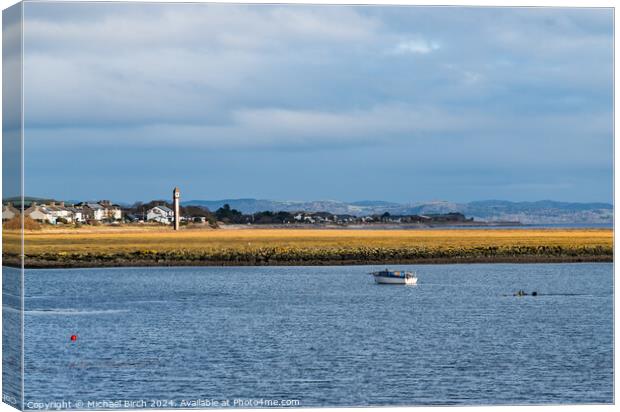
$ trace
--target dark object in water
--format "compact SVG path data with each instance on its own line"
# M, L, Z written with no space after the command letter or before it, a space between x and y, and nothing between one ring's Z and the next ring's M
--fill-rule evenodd
M529 296L530 294L529 294L523 290L518 290L517 292L512 295L515 296ZM536 296L539 294L535 291L534 291L531 293L531 296Z

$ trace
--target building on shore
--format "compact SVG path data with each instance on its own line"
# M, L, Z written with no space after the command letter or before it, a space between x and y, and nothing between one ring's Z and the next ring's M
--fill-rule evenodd
M83 216L86 221L99 221L103 220L105 216L105 212L104 208L100 204L92 202L84 202L76 205L81 208L83 212Z
M171 224L174 220L174 211L166 206L162 205L158 205L160 206L155 206L148 210L146 216L146 220L151 222L155 222L163 224Z
M30 202L29 207L24 210L24 215L32 219L41 223L54 224L81 223L90 222L106 222L110 223L122 220L122 211L119 205L114 204L105 200L97 202L84 202L73 205L65 205L65 202L49 201L40 204L35 201ZM20 211L10 203L3 204L3 213L2 217L3 221L9 220L20 214Z
M122 212L120 206L112 203L108 200L102 200L98 202L83 202L76 205L76 208L82 210L82 216L85 221L107 221L111 222L120 221L122 218Z
M10 220L14 218L20 214L20 211L12 205L13 204L9 202L3 205L2 214L2 222Z
M113 204L108 200L102 200L97 203L103 207L104 211L105 220L113 221L117 221L122 219L122 213L121 209L119 205Z
M82 208L74 207L75 206L70 206L65 208L71 213L73 217L73 221L76 223L84 223L85 221L83 212Z
M44 206L50 213L53 218L52 220L56 223L73 223L75 219L74 213L73 213L66 207L64 202L58 202L53 201Z
M35 202L32 202L30 207L25 210L24 213L25 216L40 223L57 224L57 219L52 212L46 205L39 205Z

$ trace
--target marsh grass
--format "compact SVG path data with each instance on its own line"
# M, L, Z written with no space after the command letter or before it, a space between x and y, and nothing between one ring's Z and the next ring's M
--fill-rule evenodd
M196 230L183 230L175 232L167 228L153 227L142 229L129 228L103 229L99 228L27 231L24 244L27 266L91 266L219 264L257 265L272 264L352 264L375 263L509 261L611 261L613 257L613 232L608 229L510 229L398 230L332 230L286 229ZM19 232L4 231L5 256L9 261L19 253L11 247L19 237Z

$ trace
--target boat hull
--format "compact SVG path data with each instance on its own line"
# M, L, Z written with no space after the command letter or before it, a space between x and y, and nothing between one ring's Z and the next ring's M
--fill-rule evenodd
M400 284L413 285L417 284L417 278L413 277L408 278L402 277L394 277L377 275L373 275L374 279L377 284Z

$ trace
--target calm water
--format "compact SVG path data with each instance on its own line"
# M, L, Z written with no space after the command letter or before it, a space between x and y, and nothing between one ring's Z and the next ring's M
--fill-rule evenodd
M608 403L613 402L613 270L611 264L484 264L418 266L419 286L376 286L366 273L379 267L141 268L62 270L30 270L26 272L25 400L29 401L72 400L169 400L180 406L181 400L210 399L296 399L301 406L360 405ZM520 289L539 292L540 296L512 297L512 293ZM80 336L75 344L69 340L72 334Z

